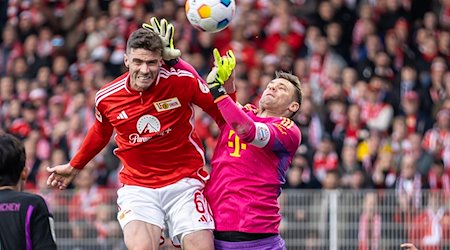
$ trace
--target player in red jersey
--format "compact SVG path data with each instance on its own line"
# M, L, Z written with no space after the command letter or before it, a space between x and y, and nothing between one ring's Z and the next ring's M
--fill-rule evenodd
M152 17L151 25L147 25L131 34L128 40L124 62L129 71L98 90L95 101L96 122L90 129L78 152L68 164L47 168L51 174L46 183L63 190L86 164L107 145L114 130L118 148L114 151L125 167L120 172L120 180L124 186L118 190L118 220L123 230L125 242L128 249L158 249L162 230L167 226L172 241L186 249L214 249L212 231L214 224L207 202L203 195L204 184L209 175L203 169L205 162L202 144L194 129L194 103L214 118L221 117L207 86L198 76L192 67L180 59L172 68L164 62L179 56L172 44L173 26L163 19L160 24Z

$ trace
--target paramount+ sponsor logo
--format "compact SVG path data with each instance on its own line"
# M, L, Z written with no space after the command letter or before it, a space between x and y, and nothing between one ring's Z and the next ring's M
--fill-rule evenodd
M158 118L154 116L150 115L144 115L138 119L136 126L138 133L134 133L130 134L128 139L130 144L143 143L148 141L155 137L159 136L163 136L170 133L173 130L170 128L166 128L168 129L161 130L161 124Z

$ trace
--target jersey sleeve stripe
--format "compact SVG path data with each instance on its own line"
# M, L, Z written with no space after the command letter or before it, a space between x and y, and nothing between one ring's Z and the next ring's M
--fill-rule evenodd
M31 217L33 213L34 209L35 208L31 205L29 205L27 209L26 219L25 224L25 231L26 245L26 249L28 250L32 250L32 246L31 231Z

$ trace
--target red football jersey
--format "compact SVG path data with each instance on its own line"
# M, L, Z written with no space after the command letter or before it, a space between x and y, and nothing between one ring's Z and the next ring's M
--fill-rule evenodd
M76 168L81 168L91 159L107 144L114 128L116 132L115 140L118 146L114 151L125 167L120 172L120 180L123 184L157 188L172 184L185 177L199 178L197 172L205 165L204 150L200 139L194 129L194 104L200 107L215 119L222 119L205 83L187 70L162 66L158 77L148 90L141 92L132 90L129 85L129 74L127 73L119 77L99 90L96 96L96 122L90 130L78 153L71 161L71 165Z

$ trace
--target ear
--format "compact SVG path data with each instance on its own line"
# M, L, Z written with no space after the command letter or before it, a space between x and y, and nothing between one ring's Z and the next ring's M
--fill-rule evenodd
M291 104L290 104L288 109L293 113L297 112L299 110L300 106L301 105L297 102L291 102Z
M22 181L26 181L28 177L29 173L30 172L28 167L24 167L21 173L20 178Z
M126 53L124 55L124 64L128 69L129 65L129 59Z

